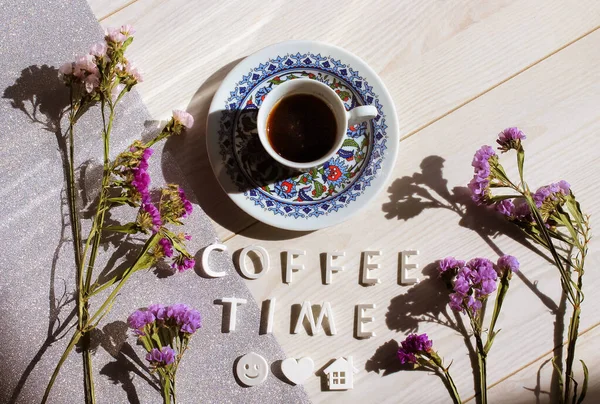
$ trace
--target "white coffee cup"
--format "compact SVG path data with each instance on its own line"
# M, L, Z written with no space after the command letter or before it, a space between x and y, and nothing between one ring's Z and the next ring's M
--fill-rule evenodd
M267 94L259 109L257 120L257 126L259 138L264 148L272 158L281 164L291 168L303 171L322 165L335 155L342 146L347 132L348 126L374 118L379 114L377 110L373 105L355 107L351 111L346 111L344 104L335 91L325 84L312 79L293 79L280 84ZM270 143L267 134L267 120L272 110L282 98L295 94L307 94L318 97L328 105L335 117L337 130L334 144L330 150L319 159L307 162L297 162L286 159L277 153Z

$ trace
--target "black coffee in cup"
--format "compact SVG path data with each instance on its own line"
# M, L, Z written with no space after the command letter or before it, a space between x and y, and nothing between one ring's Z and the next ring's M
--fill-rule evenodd
M319 97L309 94L292 94L281 99L275 104L267 118L266 123L267 138L271 146L277 154L286 159L293 162L303 163L317 160L329 153L336 142L337 125L336 118L328 104Z

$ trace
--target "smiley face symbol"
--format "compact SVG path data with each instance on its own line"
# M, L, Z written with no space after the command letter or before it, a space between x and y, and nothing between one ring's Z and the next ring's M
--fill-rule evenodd
M236 374L241 383L249 387L258 385L265 381L269 373L268 366L265 358L253 352L251 352L239 358L236 368Z

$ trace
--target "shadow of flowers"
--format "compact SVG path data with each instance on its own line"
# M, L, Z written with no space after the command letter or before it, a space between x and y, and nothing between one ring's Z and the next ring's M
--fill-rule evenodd
M138 356L135 350L127 341L129 329L128 325L122 321L115 321L104 326L102 330L98 329L93 330L91 335L90 348L94 351L101 347L115 360L104 365L100 372L101 375L107 376L112 383L116 385L120 385L125 392L129 403L140 403L133 380L134 374L146 381L148 385L157 391L160 391L160 382L150 371L146 365Z
M69 103L69 94L65 86L59 79L57 69L47 65L40 66L32 65L22 70L20 77L10 86L5 89L2 97L9 100L12 107L22 111L32 123L38 124L45 131L56 138L64 170L68 170L68 155L66 139L61 128L61 120ZM52 260L49 276L50 280L48 293L49 315L46 338L22 374L13 391L9 403L16 402L27 380L44 354L52 344L61 339L69 332L69 326L76 313L73 307L66 316L62 312L72 306L73 300L73 292L68 290L67 285L63 283L57 284L56 270L62 250L73 240L69 235L71 228L69 217L69 198L64 187L61 193L61 204L60 208L61 230Z
M488 208L476 205L471 199L469 189L465 187L456 187L448 190L448 181L443 177L444 158L433 155L425 158L420 165L421 171L395 180L388 189L389 201L382 206L386 219L407 221L419 215L427 209L445 209L456 214L460 226L476 232L499 257L505 254L493 240L499 236L508 236L546 260L552 262L546 255L527 239L519 229ZM447 326L459 332L465 340L474 369L476 369L477 357L470 340L470 336L459 315L448 308L448 288L438 276L436 264L430 264L422 271L427 278L404 293L392 299L386 315L386 323L389 329L406 333L417 332L420 322L433 322ZM562 350L561 350L566 303L564 299L557 303L538 289L536 282L532 282L523 272L517 272L518 277L540 300L555 317L554 343L557 348L554 353L558 358L557 363L561 363ZM386 375L400 370L396 357L397 343L392 340L381 346L367 363L367 370ZM555 397L559 373L555 370L553 376L553 390L550 396ZM479 385L475 379L475 390Z
M70 104L70 92L59 77L58 70L54 67L46 65L32 65L22 70L20 75L13 84L4 89L2 97L9 100L11 106L20 111L34 124L55 138L63 170L64 180L61 192L60 209L61 228L49 273L49 283L48 296L49 314L46 338L21 375L11 394L9 403L17 402L28 379L47 350L57 341L65 337L74 326L77 311L74 307L74 291L63 282L57 282L57 267L61 256L66 248L71 248L71 252L78 248L75 244L75 228L72 224L72 220L80 220L70 216L72 195L69 194L69 148L66 130L61 124L65 120ZM97 189L102 173L101 168L91 166L93 162L89 161L76 168L74 180L79 188L75 198L76 202L75 211L85 219L90 218L98 197L87 194L88 184ZM112 255L107 264L102 270L100 276L101 281L120 274L134 258L136 244L131 236L125 241L122 234L116 233L103 239L102 247L106 249L109 244L117 247L117 251ZM120 255L125 253L125 260L119 260ZM112 223L109 217L107 223Z

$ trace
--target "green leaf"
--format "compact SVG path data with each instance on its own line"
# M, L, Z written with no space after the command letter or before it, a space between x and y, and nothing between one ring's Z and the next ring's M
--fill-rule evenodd
M492 196L491 199L492 201L496 202L508 199L518 198L522 198L521 197L520 195L495 195L497 196Z
M524 185L524 159L525 157L524 152L524 148L520 147L517 152L517 157L518 169L522 185L523 183Z
M111 231L130 234L135 234L139 232L139 228L137 224L133 222L131 222L124 225L118 226L107 226L102 229L105 231Z
M154 248L158 243L160 239L158 232L152 236L145 244L142 251L138 257L137 261L133 267L131 267L131 272L135 272L135 271L148 268L154 264L155 260L153 256L149 254L150 249Z
M152 346L151 341L148 335L147 335L140 337L139 340L147 351L149 352L151 351L153 347Z
M317 181L316 180L313 184L315 189L315 197L319 197L323 194L324 190L323 184Z
M564 380L562 376L562 370L558 365L556 361L557 357L553 357L552 360L552 364L558 376L559 393L558 396L562 398L564 387Z
M589 374L588 369L583 360L580 360L581 363L583 368L584 376L583 384L581 393L578 400L577 399L577 404L578 404L582 403L587 393L588 385L588 378Z
M133 37L130 37L123 43L122 48L124 52L128 46L132 43L133 39Z
M156 343L156 347L159 348L163 347L162 346L161 340L159 335L157 334L159 333L153 333L151 337L152 340Z
M179 242L173 233L167 230L166 232L165 230L165 235L168 237L171 242L173 246L178 252L187 256L189 254L185 246Z
M360 148L359 144L354 140L350 138L344 140L342 147L351 147Z

